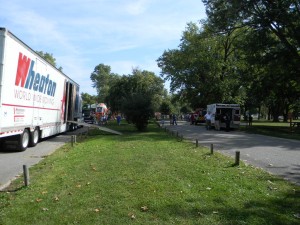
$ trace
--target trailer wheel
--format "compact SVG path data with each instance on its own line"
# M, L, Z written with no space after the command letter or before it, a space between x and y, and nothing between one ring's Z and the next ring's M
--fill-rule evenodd
M5 141L1 140L0 141L0 149L3 150L5 149Z
M18 144L18 148L17 150L21 151L25 151L27 148L29 144L30 135L28 129L25 129L21 135L19 137Z
M36 129L31 133L30 134L29 146L32 147L36 146L39 141L39 130L38 128L34 128Z

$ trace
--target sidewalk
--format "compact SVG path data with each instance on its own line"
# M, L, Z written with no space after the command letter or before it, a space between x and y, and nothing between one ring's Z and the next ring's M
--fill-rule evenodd
M179 135L183 135L184 138L194 142L198 139L198 144L210 148L212 143L214 147L214 150L226 155L234 157L236 151L240 151L240 159L247 163L265 170L273 174L278 175L300 186L300 141L272 137L254 134L250 134L240 131L234 131L228 132L211 130L207 131L204 126L195 126L183 121L182 121L176 126L165 124L166 128L172 131L178 132Z

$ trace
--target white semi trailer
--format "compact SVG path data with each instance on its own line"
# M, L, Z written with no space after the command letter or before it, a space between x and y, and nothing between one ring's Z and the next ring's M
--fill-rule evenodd
M1 148L5 148L6 144L14 142L18 151L23 151L28 147L37 145L40 139L47 137L73 129L77 126L73 121L80 121L82 116L81 109L81 100L79 90L79 85L70 78L49 63L9 31L5 28L0 28L0 142Z

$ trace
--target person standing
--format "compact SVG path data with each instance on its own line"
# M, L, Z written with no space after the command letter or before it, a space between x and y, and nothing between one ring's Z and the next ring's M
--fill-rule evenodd
M230 130L230 124L231 120L230 122L230 117L228 113L226 113L224 117L225 122L226 126L226 132L229 132Z
M207 112L204 117L206 122L206 129L209 130L210 130L211 122L211 116L210 112Z
M177 115L173 114L173 125L177 125L176 116Z
M119 114L117 117L117 124L120 125L121 121L121 116Z
M252 126L253 118L251 114L249 116L249 126Z
M220 122L221 118L220 114L216 114L215 117L215 130L219 131L220 129Z
M195 121L193 120L195 120L194 113L192 113L190 119L190 125L193 125Z

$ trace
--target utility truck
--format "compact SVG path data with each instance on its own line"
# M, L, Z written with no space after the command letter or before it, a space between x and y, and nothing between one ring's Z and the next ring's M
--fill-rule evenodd
M226 128L225 117L226 117L226 115L229 120L230 128L236 128L238 129L240 125L240 105L238 104L230 104L217 103L213 104L207 105L207 113L208 111L211 115L211 126L215 126L216 117L219 118L220 122L220 128Z
M37 145L40 139L71 130L77 127L76 121L80 121L82 116L82 110L81 101L78 84L59 70L53 66L8 30L5 28L0 28L0 141L1 149L8 145L15 145L17 151L23 151L28 147Z
M101 119L103 120L104 116L107 120L108 112L109 111L105 103L93 103L95 104L85 105L83 108L83 112L84 122L91 124L97 123L95 124L101 124Z

